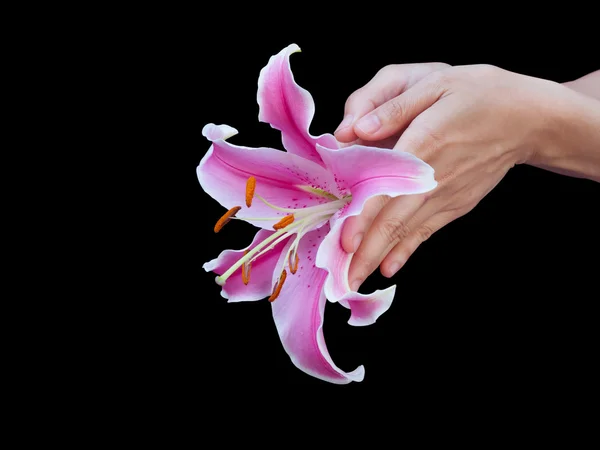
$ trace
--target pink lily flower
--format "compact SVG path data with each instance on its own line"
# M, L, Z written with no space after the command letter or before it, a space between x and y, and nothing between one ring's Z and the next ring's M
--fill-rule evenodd
M207 124L201 133L213 143L196 170L202 188L229 211L215 225L215 233L232 219L243 220L260 228L249 247L241 250L225 250L215 259L203 265L204 269L218 274L216 281L222 288L221 295L230 302L255 301L270 297L274 321L284 348L295 366L308 374L331 383L343 384L364 379L364 366L347 373L337 367L328 353L322 330L326 300L338 302L351 311L349 324L359 326L373 324L390 306L395 293L395 285L366 295L351 291L348 280L348 270L352 257L343 250L340 241L341 229L346 218L359 214L368 198L383 194L393 197L428 192L436 187L433 168L409 153L356 145L339 150L339 144L331 134L312 136L308 130L314 114L314 103L310 94L295 83L289 64L290 55L301 50L294 43L272 57L260 73L258 88L259 120L281 131L283 144L288 152L267 148L246 148L226 142L238 132L230 126Z

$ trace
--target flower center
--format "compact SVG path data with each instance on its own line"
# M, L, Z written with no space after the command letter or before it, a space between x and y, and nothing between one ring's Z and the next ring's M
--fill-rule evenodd
M270 236L257 244L254 248L245 251L243 256L226 271L215 279L221 287L226 281L237 269L242 268L242 281L247 285L250 281L251 263L274 248L278 244L292 235L296 235L283 260L288 262L290 273L295 274L298 268L299 258L297 251L300 240L307 233L326 223L334 214L351 200L352 196L346 196L341 199L326 191L308 186L297 186L301 189L332 200L323 204L304 208L283 208L272 204L256 193L256 177L250 177L246 186L246 206L250 207L255 196L271 209L287 213L283 218L275 217L252 218L248 217L237 217L236 214L241 210L241 206L233 207L222 216L216 224L214 230L216 234L232 219L257 221L271 221L281 219L272 226L276 231ZM273 289L274 290L268 301L273 301L278 297L287 275L285 268Z

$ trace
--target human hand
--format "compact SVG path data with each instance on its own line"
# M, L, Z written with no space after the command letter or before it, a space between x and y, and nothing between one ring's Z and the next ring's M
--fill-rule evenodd
M438 186L428 193L394 198L378 197L367 203L361 215L350 218L346 221L342 235L342 246L349 253L355 252L349 271L351 288L356 289L379 265L383 276L391 277L403 266L417 247L439 229L468 212L499 183L510 168L526 161L551 138L548 131L552 115L548 113L564 99L566 88L554 82L521 75L488 65L459 66L397 65L384 69L367 85L350 96L346 105L346 117L353 116L352 122L339 127L335 134L337 139L344 143L356 141L369 145L395 142L393 149L412 153L433 166Z
M352 126L356 121L374 109L399 95L433 72L452 67L444 63L419 63L415 64L389 65L384 67L364 86L353 93L346 102L344 118L335 132L336 138L345 146L357 143L384 148L393 148L401 134L401 130L383 139L366 142L358 138Z

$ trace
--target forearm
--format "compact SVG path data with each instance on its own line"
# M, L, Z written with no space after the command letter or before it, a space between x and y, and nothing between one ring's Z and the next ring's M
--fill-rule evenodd
M569 82L563 83L563 85L583 94L600 100L600 70L597 70L578 79Z
M600 100L587 93L593 93L593 84L588 81L578 83L577 88L584 89L588 92L584 94L570 86L567 90L558 85L557 95L546 105L543 111L547 119L545 129L537 147L527 162L534 166L573 177L585 178L600 182Z

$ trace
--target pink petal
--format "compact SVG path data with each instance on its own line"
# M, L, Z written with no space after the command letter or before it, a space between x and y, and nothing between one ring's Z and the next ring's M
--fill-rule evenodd
M259 121L270 123L272 127L281 131L283 144L287 151L321 164L321 159L315 147L318 143L330 148L337 148L338 144L335 138L329 134L313 137L308 131L315 111L315 107L312 97L308 91L302 88L295 82L290 66L289 58L292 53L299 52L300 48L296 44L292 44L270 58L268 64L261 70L259 78L257 99L259 106Z
M241 268L237 269L226 281L221 291L221 295L230 302L253 301L260 300L271 295L272 289L272 276L281 253L287 242L284 240L278 244L271 250L255 260L251 266L250 277L250 281L247 286L242 282ZM216 258L204 264L203 267L207 272L211 271L219 275L221 275L243 256L245 250L250 250L265 239L274 233L274 231L263 230L259 230L255 236L251 244L247 248L240 250L225 250Z
M390 307L395 291L395 285L387 289L367 295L352 293L348 281L348 271L353 255L344 252L340 240L343 223L347 217L360 214L367 200L374 196L384 194L394 197L400 195L415 194L427 192L436 187L433 168L413 155L407 153L362 146L351 146L341 150L333 150L318 146L319 151L326 165L333 173L340 189L352 194L352 201L332 218L330 232L319 248L317 256L317 267L324 269L328 272L325 293L328 299L333 302L339 302L353 311L349 323L353 325L366 325L374 323L378 317Z
M373 324L383 313L389 309L393 300L395 294L396 286L394 285L384 290L378 290L369 295L365 295L355 292L348 293L340 300L340 304L351 310L351 316L348 323L354 326L364 326Z
M247 209L245 199L247 179L252 175L256 178L256 192L269 202L279 207L288 208L299 208L326 203L328 199L303 191L299 186L310 186L319 188L334 194L338 192L331 175L320 165L293 154L268 148L249 148L232 145L220 137L230 135L235 129L222 125L207 124L202 133L209 138L217 137L197 168L197 175L203 190L228 209L238 205L244 208L236 215L241 218L246 217L275 218L270 221L247 221L258 227L268 229L287 213L272 209L255 197L251 207Z
M348 253L342 248L340 239L343 220L338 222L322 242L317 253L316 266L327 270L329 274L324 287L326 297L333 302L338 302L344 306L351 309L351 316L348 323L355 326L363 326L375 323L379 316L389 309L394 297L396 286L394 285L384 290L379 290L367 295L351 291L348 278L348 271L353 255Z
M434 168L410 153L359 145L353 145L340 150L328 148L318 145L317 148L326 166L333 174L340 191L352 194L352 200L344 213L348 216L359 214L363 207L363 203L375 195L387 194L392 197L403 195L424 193L434 189L437 185L434 176Z
M296 274L292 274L287 267L288 274L279 297L272 303L273 316L282 344L295 366L306 373L320 379L337 384L346 384L352 381L362 381L364 377L364 367L360 366L352 372L345 373L334 364L326 346L323 333L323 321L326 298L322 289L328 272L314 267L314 249L318 247L327 232L328 224L321 229L308 233L302 238L298 250L300 261Z

